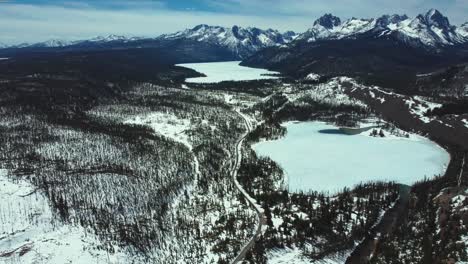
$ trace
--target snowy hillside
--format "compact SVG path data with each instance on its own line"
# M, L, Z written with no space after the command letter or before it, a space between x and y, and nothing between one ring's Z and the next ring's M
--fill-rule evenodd
M116 245L113 249L116 254L110 254L95 235L77 224L65 225L54 217L55 211L51 206L45 194L40 190L23 180L13 180L8 178L6 170L0 169L0 204L2 209L0 216L0 256L5 263L107 263L123 263L126 257Z
M327 14L316 20L313 27L297 38L299 40L304 40L308 42L313 42L319 40L341 39L348 38L357 38L363 34L375 37L383 37L392 36L406 43L414 46L437 47L447 45L451 45L466 42L468 34L467 28L467 24L458 28L451 25L448 19L437 10L431 9L425 14L418 15L416 18L410 18L405 15L385 15L376 19L363 19L353 18L342 22L340 18Z
M201 42L206 42L228 48L229 50L243 58L265 47L280 46L291 42L297 35L293 32L280 33L279 31L271 29L264 30L253 27L244 28L236 26L230 28L215 26L199 25L191 29L187 29L173 34L163 35L158 38L161 39L167 40L186 39L195 40Z

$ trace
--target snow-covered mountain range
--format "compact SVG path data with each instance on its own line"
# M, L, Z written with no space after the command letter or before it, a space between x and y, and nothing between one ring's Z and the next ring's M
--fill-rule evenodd
M93 43L100 44L112 42L121 42L125 43L138 40L145 39L141 37L128 37L116 35L109 35L107 36L100 36L89 39L83 40L78 40L70 41L57 39L53 39L42 42L34 43L33 44L29 43L21 43L23 44L9 46L5 45L4 47L15 48L55 48L71 46L86 43Z
M253 27L244 28L237 26L229 27L211 26L203 24L195 27L174 33L162 35L158 37L149 37L143 38L112 35L77 41L53 40L32 44L26 43L8 47L12 48L53 48L74 47L79 48L85 45L86 47L97 46L105 48L107 44L117 45L123 48L139 47L138 41L156 44L160 42L165 42L185 40L218 47L231 53L239 59L244 59L267 47L284 46L293 43L307 43L324 40L356 39L361 38L389 38L403 42L414 47L435 48L437 49L462 43L468 43L468 22L458 27L451 25L448 18L435 9L431 9L426 13L413 18L403 15L385 15L378 18L365 19L355 18L344 20L331 14L327 14L317 19L310 29L300 35L290 31L284 33L271 29L264 30ZM0 49L8 46L0 44Z
M104 37L98 37L86 40L73 41L53 40L32 44L26 43L8 47L11 48L58 48L87 45L98 44L100 45L108 43L113 44L134 44L138 41L153 42L186 40L214 45L227 50L240 59L251 55L261 49L267 47L284 45L290 42L299 35L291 31L283 33L272 29L263 30L253 27L244 28L236 26L230 27L209 26L201 24L195 27L171 34L167 34L154 38L130 37L111 35Z
M185 39L194 40L200 42L206 42L228 48L232 52L242 58L246 57L265 47L278 46L284 45L290 43L298 35L294 32L290 31L283 33L272 29L264 30L253 27L244 28L236 26L230 27L232 28L225 27L202 25L197 25L199 26L172 34L162 35L158 39L168 40Z
M327 14L316 20L312 28L297 37L297 41L302 41L313 42L321 40L355 39L361 37L371 37L378 38L390 36L413 46L422 46L432 48L438 48L443 46L452 45L463 43L468 41L468 22L459 27L451 25L447 17L443 15L437 10L431 9L427 13L419 15L413 19L405 15L387 15L374 19L362 19L354 18L343 21L341 19L330 14Z

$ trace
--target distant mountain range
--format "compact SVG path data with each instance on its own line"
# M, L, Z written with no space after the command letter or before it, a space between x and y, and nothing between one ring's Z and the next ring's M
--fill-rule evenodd
M425 14L418 15L416 18L410 18L405 15L385 15L376 19L361 19L353 18L342 22L340 18L327 14L315 21L314 26L298 37L296 41L301 41L314 42L320 40L332 40L349 38L352 39L363 37L386 38L390 36L412 46L431 48L439 48L448 45L454 45L466 42L468 41L468 24L466 23L459 27L454 26L450 24L448 18L443 15L437 10L431 9Z
M387 87L398 87L404 90L414 85L418 74L434 71L457 64L468 63L468 28L466 23L459 27L450 24L448 19L437 10L433 9L414 18L410 18L405 15L386 15L376 19L358 19L354 18L344 21L330 14L325 15L318 19L310 29L296 37L291 43L284 47L271 47L263 49L243 61L241 64L252 67L259 67L277 71L296 78L305 77L312 73L324 76L338 76L342 75L359 78L363 81Z
M289 43L298 35L291 31L283 33L272 29L264 30L252 27L244 28L236 26L230 28L224 27L203 25L199 25L193 28L171 34L167 34L154 38L129 38L122 36L111 35L106 37L98 37L87 40L74 41L52 40L31 44L26 43L18 45L8 46L4 46L0 45L0 48L19 49L31 50L32 49L44 49L59 48L64 50L89 49L104 49L109 48L113 49L122 48L141 48L158 47L162 45L171 46L166 43L172 42L177 43L183 42L200 43L216 46L223 49L230 54L232 58L237 59L245 58L264 48L274 46L281 46Z
M383 68L379 64L384 59L383 65L390 64L398 68L402 64L421 64L440 61L440 56L451 59L454 57L466 55L468 44L468 22L458 27L450 25L449 19L433 8L426 13L413 18L403 15L385 15L378 18L368 19L351 18L345 21L329 13L316 20L306 32L299 34L291 31L283 33L272 29L265 30L252 27L244 28L236 26L226 27L199 25L193 28L152 38L131 38L113 35L78 41L51 40L39 43L8 46L0 44L0 57L25 52L69 51L138 49L157 49L163 54L171 54L172 58L167 58L171 63L234 60L244 60L245 65L269 68L302 76L311 71L322 73L349 73L343 67L352 67L357 71L371 72ZM361 61L357 65L356 59Z
M431 9L426 13L410 19L407 15L385 15L378 18L366 19L353 18L343 21L338 17L328 13L315 21L310 29L301 34L290 31L284 33L271 29L264 30L253 27L244 28L236 26L231 28L215 26L199 25L193 28L171 34L167 34L154 38L130 37L112 35L85 40L75 41L53 40L31 44L26 43L18 45L8 46L0 43L1 48L52 48L74 46L85 43L89 44L122 43L129 43L144 40L193 40L217 45L228 49L241 58L251 55L257 51L266 47L287 45L292 42L302 41L313 42L321 40L332 40L361 37L365 35L379 38L391 36L411 45L432 48L438 48L449 45L468 42L468 22L458 27L451 25L448 19L437 10Z
M241 58L247 57L264 48L274 46L281 46L289 43L298 36L295 32L289 31L285 33L280 33L279 31L271 29L265 30L250 27L246 28L235 26L231 28L203 25L199 25L199 26L172 34L164 35L161 36L157 39L170 40L188 39L200 42L206 42L226 48Z
M52 39L47 41L30 44L31 43L23 43L18 45L2 46L5 48L60 48L65 47L74 46L86 43L103 44L113 42L122 42L126 43L143 39L146 38L135 37L127 38L129 37L114 35L110 35L105 37L101 36L96 37L91 39L81 40L69 41L56 39ZM0 46L1 48L1 43Z

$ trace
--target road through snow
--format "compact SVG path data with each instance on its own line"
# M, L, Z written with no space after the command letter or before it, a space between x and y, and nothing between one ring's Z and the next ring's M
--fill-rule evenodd
M246 128L246 132L242 135L236 144L236 149L234 159L234 164L233 168L231 172L231 176L234 182L236 187L242 194L252 207L256 210L258 218L258 225L256 230L254 234L239 253L237 257L231 262L233 264L241 262L245 257L249 250L253 247L255 243L259 238L262 232L262 227L266 222L263 209L261 207L245 190L240 184L237 179L237 174L241 164L242 160L242 145L248 133L252 130L252 126L246 117L238 110L235 111L243 118L244 124Z

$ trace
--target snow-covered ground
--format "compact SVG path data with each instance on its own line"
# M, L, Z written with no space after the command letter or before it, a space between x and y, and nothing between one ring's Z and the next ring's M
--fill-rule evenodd
M268 264L292 264L290 263L299 264L308 264L312 263L310 259L303 255L302 250L295 248L286 248L284 249L277 249L271 250L267 253L268 259ZM347 257L349 256L350 252L344 252L342 253L338 253L332 256L328 256L318 261L313 262L319 264L338 264L345 263Z
M419 180L436 175L443 174L450 159L449 153L428 139L412 134L408 139L403 137L387 137L383 138L369 137L369 132L353 136L330 132L337 131L337 127L320 122L306 122L302 123L290 122L285 124L288 130L287 136L279 140L263 142L253 145L254 150L262 156L268 156L281 165L285 173L291 191L306 191L313 190L333 193L347 187L352 187L360 182L377 181L392 181L410 185ZM321 130L326 130L330 133L320 133Z
M319 74L313 73L311 73L307 75L306 78L308 80L314 81L318 81L319 80L321 76Z
M204 74L208 77L187 78L186 82L191 83L216 83L224 81L242 81L262 79L275 79L279 77L271 75L279 73L274 72L263 69L252 68L240 66L240 61L231 61L229 62L221 62L199 63L180 64L176 66L179 66L189 68Z
M44 194L26 181L18 180L13 181L7 177L7 170L0 170L0 263L13 264L42 263L55 264L71 263L75 264L104 263L127 263L124 253L108 254L103 245L92 232L86 232L84 228L74 224L66 225L56 219L47 199ZM119 248L115 247L115 251L119 252Z
M307 103L311 98L313 101L333 105L345 105L354 106L362 108L367 108L367 105L363 102L350 96L346 92L347 87L343 84L352 85L354 90L365 87L358 84L354 79L346 77L337 77L330 80L326 83L322 83L314 86L307 90L298 92L292 92L292 87L285 87L284 94L290 102L297 104L303 104L304 99Z
M192 152L193 146L190 140L188 133L192 126L191 120L179 118L173 114L158 112L153 112L145 115L134 116L130 119L123 122L129 124L145 125L149 127L157 134L164 136L168 138L184 145ZM199 162L196 156L193 154L195 170L196 175L200 175L199 166ZM203 119L202 124L208 125L207 121ZM213 130L216 129L213 125L209 127Z
M168 114L160 112L154 112L145 115L135 116L130 119L125 121L124 123L129 124L135 124L148 126L153 129L156 133L169 138L177 142L181 143L185 145L191 150L192 146L186 131L190 130L191 124L190 120L184 119L179 118L172 114Z
M425 116L426 112L442 106L441 104L428 101L423 98L419 96L415 96L415 97L408 99L410 100L405 100L406 106L407 104L409 108L411 113L416 116L422 121L425 123L429 123L435 119Z
M468 129L468 119L463 119L462 122L464 123L465 127L467 127Z

